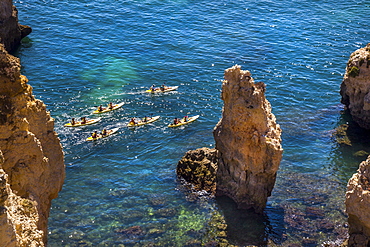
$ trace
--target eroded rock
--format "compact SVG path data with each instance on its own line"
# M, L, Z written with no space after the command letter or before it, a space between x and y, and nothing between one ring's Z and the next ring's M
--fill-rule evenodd
M348 108L350 113L352 116L354 121L358 123L362 128L370 129L370 42L366 47L359 49L352 53L347 64L346 71L341 87L340 93L342 97L341 102Z
M281 134L280 126L276 122L275 116L271 113L271 106L265 97L265 84L261 82L255 83L250 72L241 70L241 67L236 65L225 71L225 79L222 84L222 99L224 103L222 118L216 126L213 133L216 143L216 149L219 151L220 159L218 163L217 178L217 195L227 195L237 203L239 208L247 209L252 208L257 212L262 212L266 205L267 199L270 195L275 183L276 175L282 157Z

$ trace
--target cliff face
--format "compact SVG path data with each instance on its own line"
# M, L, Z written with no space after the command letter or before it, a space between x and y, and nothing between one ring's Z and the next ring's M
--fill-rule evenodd
M349 60L347 64L346 71L341 87L340 93L342 97L341 102L345 104L353 118L362 128L370 129L370 43L364 48L362 48L352 53Z
M349 181L347 186L346 199L346 211L348 215L349 231L350 238L348 242L349 246L369 246L370 242L370 155L366 161L362 162L359 167L358 171L352 177Z
M7 51L11 51L15 49L20 43L21 39L25 37L31 33L32 29L28 26L24 25L20 25L18 22L18 12L15 6L13 5L12 0L2 0L0 3L0 43L3 43Z
M1 193L0 204L1 211L0 220L4 223L0 225L0 246L42 246L47 236L47 221L52 199L57 197L57 193L61 190L65 175L63 151L57 135L54 131L54 122L42 101L35 99L32 93L32 89L26 77L20 74L20 64L18 59L8 54L0 44L0 150L2 154L0 165L0 189ZM11 245L2 243L12 243Z
M224 75L225 79L222 85L222 97L224 104L222 118L216 126L214 130L214 136L216 143L216 149L219 151L220 159L218 163L217 178L217 195L227 195L237 203L239 208L252 208L257 212L262 212L266 205L267 197L271 195L271 192L275 183L276 175L282 157L281 134L280 126L276 122L275 117L271 112L271 107L264 94L265 90L265 84L261 82L255 84L249 71L242 71L239 65L226 70Z

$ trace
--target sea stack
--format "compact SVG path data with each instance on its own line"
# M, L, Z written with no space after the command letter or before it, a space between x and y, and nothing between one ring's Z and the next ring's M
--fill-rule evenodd
M26 77L20 74L20 60L9 54L1 43L0 45L0 166L0 246L44 246L47 238L47 223L52 199L56 198L62 187L65 175L64 156L58 136L54 131L54 122L42 101L36 99L32 94L32 89Z
M226 195L234 200L237 204L239 208L246 209L253 208L257 213L261 213L266 205L267 199L270 195L274 186L283 151L281 144L281 129L271 111L271 106L265 97L265 84L262 82L255 83L249 71L243 71L240 66L236 65L226 70L224 74L225 79L222 84L222 99L224 103L222 118L216 126L213 133L216 145L220 158L218 163L217 176L217 195Z
M348 183L347 188L345 204L346 204L346 211L348 215L349 231L349 235L348 246L369 246L370 242L370 155L365 162L364 160L360 165L358 171L351 178Z
M341 102L345 105L349 112L352 116L354 121L358 123L361 127L366 129L370 129L370 42L366 47L359 49L352 53L347 64L346 71L341 87L340 93L342 97Z

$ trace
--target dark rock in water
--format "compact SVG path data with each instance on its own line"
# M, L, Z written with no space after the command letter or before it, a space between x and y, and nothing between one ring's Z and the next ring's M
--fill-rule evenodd
M216 175L218 158L218 154L217 150L213 149L205 148L200 148L200 149L188 151L185 155L179 162L177 166L177 175L182 178L187 182L192 184L194 189L199 190L204 190L214 195L216 190Z
M121 234L126 235L124 236L129 237L138 236L144 234L144 232L140 226L134 226L124 229L116 229L115 232Z

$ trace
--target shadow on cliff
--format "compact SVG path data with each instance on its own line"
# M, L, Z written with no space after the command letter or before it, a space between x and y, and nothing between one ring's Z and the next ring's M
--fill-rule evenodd
M241 246L251 245L262 246L266 246L271 239L277 244L282 241L284 233L284 213L282 208L270 209L269 215L272 215L273 219L269 219L266 214L257 214L250 210L243 210L237 209L236 203L231 199L225 196L217 197L217 202L220 209L223 213L227 226L227 239L230 244Z

